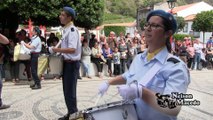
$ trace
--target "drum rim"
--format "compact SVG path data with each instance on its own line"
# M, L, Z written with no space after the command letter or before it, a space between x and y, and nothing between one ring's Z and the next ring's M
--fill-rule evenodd
M109 103L108 103L101 105L96 106L88 108L84 110L83 109L83 113L90 113L95 112L101 110L108 109L106 108L111 108L124 105L134 105L134 101L128 101L128 102L123 100L121 101L117 101Z

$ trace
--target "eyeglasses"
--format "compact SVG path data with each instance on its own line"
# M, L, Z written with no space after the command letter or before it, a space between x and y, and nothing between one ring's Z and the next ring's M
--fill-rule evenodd
M144 29L148 29L149 27L153 30L155 30L159 28L164 28L164 26L156 24L151 24L148 22L144 24Z

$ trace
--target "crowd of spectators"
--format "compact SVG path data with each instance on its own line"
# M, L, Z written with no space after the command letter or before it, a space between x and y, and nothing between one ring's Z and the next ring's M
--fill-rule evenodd
M117 37L115 32L111 31L108 36L102 35L98 38L95 34L91 33L90 34L88 30L81 35L82 47L82 56L81 61L83 69L82 77L92 78L91 71L91 63L94 63L97 68L97 76L101 78L103 77L103 66L107 65L108 76L116 76L121 74L125 72L125 70L129 68L136 54L139 54L146 50L147 47L145 39L144 33L139 33L136 29L133 35L129 34L130 33L125 34L121 32ZM213 40L211 36L206 44L201 44L198 39L192 40L191 37L185 37L184 40L179 40L175 42L172 52L174 54L187 64L188 68L192 70L202 70L203 68L212 69L213 61ZM10 42L8 45L0 45L0 64L4 64L2 65L5 66L5 64L9 64L11 79L14 83L19 82L19 68L20 64L24 64L25 68L22 74L26 76L29 81L31 80L30 65L30 60L24 60L14 61L13 59L14 49L15 45L21 41L25 41L27 43L31 42L25 30L20 30L22 31L17 32L15 38L9 38ZM48 54L46 46L54 46L58 43L59 39L52 32L47 40L41 36L42 44L43 46L41 54ZM4 69L1 70L2 74L4 80L5 78ZM39 76L43 79L43 73Z

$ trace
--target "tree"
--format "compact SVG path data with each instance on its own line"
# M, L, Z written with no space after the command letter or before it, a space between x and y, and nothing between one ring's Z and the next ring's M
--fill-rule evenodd
M60 10L65 6L70 6L74 8L77 12L77 15L75 23L80 27L83 27L91 29L101 24L103 20L104 1L100 0L74 0L70 1L66 0L60 1L62 0L51 0L48 2L45 0L2 0L0 6L0 10L4 9L8 9L12 12L17 14L18 15L21 22L24 23L30 18L34 21L34 24L38 25L40 24L48 26L56 26L60 24L58 18L59 13L60 15Z
M104 8L104 1L102 0L75 0L78 1L74 4L75 6L73 7L75 7L78 13L77 15L76 24L77 26L85 28L90 29L94 28L98 26L103 22Z
M195 19L194 19L192 27L194 31L200 31L198 32L202 31L203 33L203 43L205 43L205 32L212 32L213 28L213 10L209 11L205 11L200 13L196 15Z
M182 30L184 28L185 24L184 18L179 16L176 17L177 22L178 30Z

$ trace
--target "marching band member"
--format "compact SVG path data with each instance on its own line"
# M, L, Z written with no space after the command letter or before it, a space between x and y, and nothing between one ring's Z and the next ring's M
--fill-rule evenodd
M33 35L31 39L31 42L29 43L28 44L23 41L21 41L21 44L25 45L27 48L31 50L31 69L32 77L34 81L34 84L29 86L31 87L30 88L34 90L37 89L41 89L41 85L40 80L37 73L38 69L38 58L42 48L42 45L40 37L39 38L40 31L39 27L34 27L33 30L32 35Z
M61 48L51 47L49 49L50 53L54 52L58 52L62 53L64 59L63 62L63 77L62 77L64 97L65 99L66 105L68 109L68 113L64 116L58 119L59 120L68 120L70 115L70 114L74 113L78 111L77 107L76 92L78 72L79 72L81 55L81 45L80 36L77 28L74 26L73 21L76 15L75 10L70 7L64 7L59 17L61 24L63 24L64 25L63 30L61 46Z
M130 69L123 74L101 84L99 88L99 93L103 95L107 90L110 85L116 85L127 84L118 87L118 91L122 98L126 100L134 100L138 117L139 120L176 120L181 107L182 106L173 106L161 107L157 100L160 95L170 95L174 92L182 93L186 93L190 80L189 74L186 64L178 58L170 54L171 48L170 44L169 39L175 32L177 28L176 20L174 19L173 15L164 11L160 10L154 10L149 13L147 17L146 22L144 26L145 32L145 39L148 45L148 49L142 53L137 55L134 59L130 67ZM137 80L137 84L129 84L136 80ZM144 78L149 78L148 80Z

